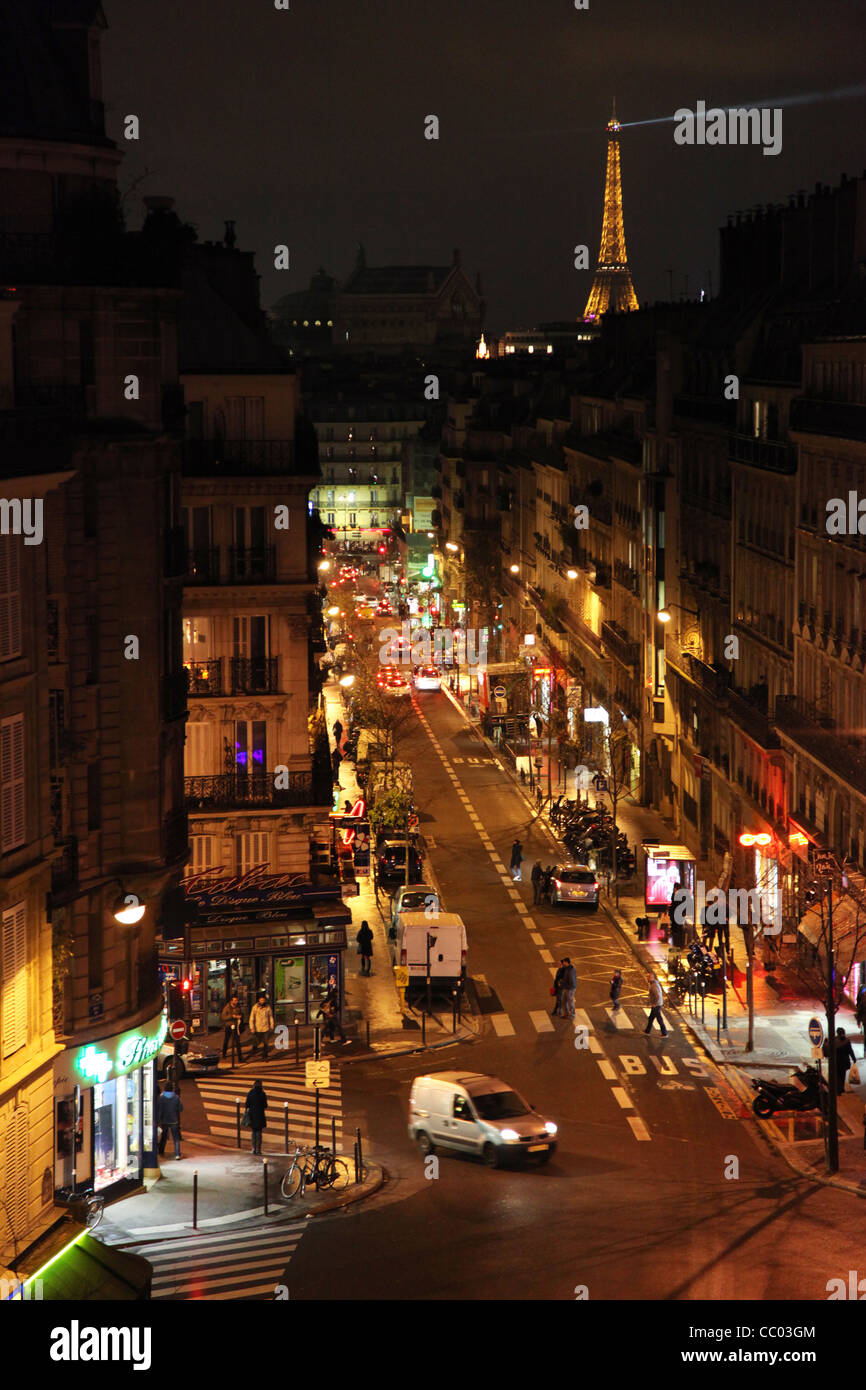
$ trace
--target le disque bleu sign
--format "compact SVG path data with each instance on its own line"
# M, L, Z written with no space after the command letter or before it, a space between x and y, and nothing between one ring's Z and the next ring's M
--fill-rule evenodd
M278 920L312 902L333 899L336 891L330 886L317 887L301 874L273 875L262 869L253 869L241 875L225 877L222 870L210 871L188 877L183 883L186 898L197 910L196 920L211 925Z

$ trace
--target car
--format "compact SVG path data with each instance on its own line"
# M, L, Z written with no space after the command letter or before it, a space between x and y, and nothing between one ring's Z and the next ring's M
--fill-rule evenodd
M509 1160L547 1162L556 1150L557 1125L540 1114L501 1078L478 1073L448 1071L415 1077L410 1093L408 1133L425 1157L438 1148L480 1156L489 1167L498 1167Z
M409 912L428 911L432 914L440 910L441 904L437 890L431 886L420 884L407 885L403 884L394 893L391 900L391 928L395 930L399 927L401 914Z
M187 1073L203 1074L215 1072L218 1068L220 1053L207 1042L206 1038L193 1038L182 1039L178 1045L177 1080L181 1080ZM166 1067L175 1058L175 1042L167 1037L158 1054L158 1075L166 1076Z
M416 690L441 690L441 672L432 666L420 667L415 667L414 678L414 683Z
M399 674L395 674L388 677L382 688L385 694L392 697L408 696L411 692L411 688L408 679L404 676Z
M386 884L406 882L406 842L402 840L385 840L376 853L379 881ZM409 884L417 884L422 882L422 856L415 846L409 844Z
M599 885L595 872L586 864L569 862L555 868L550 887L550 903L554 905L566 902L590 904L597 907L598 903Z
M391 678L399 674L397 667L391 664L380 666L376 679L377 688L383 688Z

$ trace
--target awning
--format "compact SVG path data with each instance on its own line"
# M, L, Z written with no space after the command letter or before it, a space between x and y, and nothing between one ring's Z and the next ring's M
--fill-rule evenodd
M834 953L838 956L840 949L845 950L850 938L855 938L859 930L863 957L866 958L866 906L859 904L855 898L849 896L833 900L833 929ZM827 904L812 906L798 923L798 930L814 947L823 939L826 943L827 925Z
M24 1300L38 1297L45 1301L125 1301L150 1299L153 1270L149 1262L141 1256L103 1244L77 1223L67 1220L51 1231L27 1253L16 1272L16 1277L22 1286Z

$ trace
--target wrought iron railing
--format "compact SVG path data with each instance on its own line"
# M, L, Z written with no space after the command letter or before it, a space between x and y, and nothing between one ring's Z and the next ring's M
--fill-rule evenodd
M231 689L233 694L241 693L248 694L275 694L278 690L278 659L274 657L256 657L252 658L231 658Z

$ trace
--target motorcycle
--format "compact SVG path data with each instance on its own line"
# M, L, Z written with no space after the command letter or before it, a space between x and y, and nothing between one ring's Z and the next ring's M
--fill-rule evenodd
M798 1086L792 1082L779 1082L762 1078L752 1079L752 1086L758 1092L752 1107L756 1117L767 1118L777 1111L804 1111L819 1108L826 1114L827 1096L826 1081L819 1073L817 1067L808 1065L795 1069L793 1074L802 1085Z

